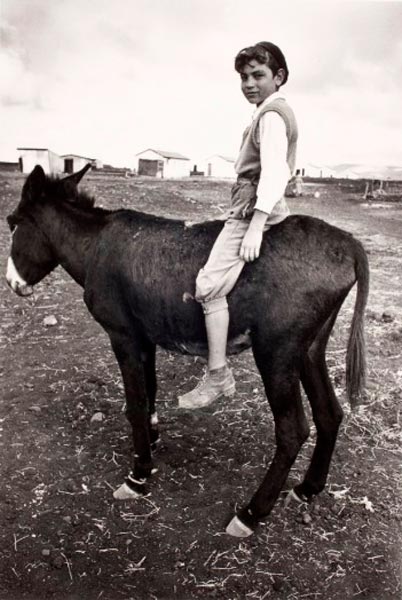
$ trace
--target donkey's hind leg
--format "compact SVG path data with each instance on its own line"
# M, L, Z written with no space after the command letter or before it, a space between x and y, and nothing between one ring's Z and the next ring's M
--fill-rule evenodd
M290 469L297 456L302 445L307 438L309 431L302 404L300 391L298 358L296 351L291 352L288 344L286 348L277 348L275 352L262 351L253 343L254 355L263 380L268 400L272 410L275 423L276 451L267 473L262 483L248 505L231 521L226 530L231 535L239 537L245 537L251 534L259 522L270 513L284 485Z
M325 486L332 456L343 415L342 409L337 399L329 376L325 358L325 351L329 337L338 313L339 307L327 321L305 355L301 368L301 380L312 409L313 418L317 431L316 443L310 465L302 483L295 487L294 491L299 499L308 500L323 490Z

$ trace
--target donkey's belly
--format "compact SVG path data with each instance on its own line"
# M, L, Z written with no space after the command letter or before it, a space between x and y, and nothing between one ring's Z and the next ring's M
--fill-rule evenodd
M192 341L188 342L178 341L177 342L171 341L167 343L165 342L159 344L166 349L181 353L181 354L197 356L208 356L208 345L204 342L196 342ZM244 333L228 339L227 350L227 355L233 355L238 354L251 347L251 340L249 330Z

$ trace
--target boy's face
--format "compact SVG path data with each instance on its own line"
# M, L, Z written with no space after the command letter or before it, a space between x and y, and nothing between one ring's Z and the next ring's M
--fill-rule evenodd
M240 75L241 79L241 88L243 93L249 102L258 106L278 89L282 82L283 78L281 70L274 76L270 68L267 64L261 64L254 59L245 65Z

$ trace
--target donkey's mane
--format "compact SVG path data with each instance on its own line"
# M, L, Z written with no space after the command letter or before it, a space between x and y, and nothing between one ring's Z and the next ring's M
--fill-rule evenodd
M96 199L85 191L78 190L77 186L73 186L66 191L61 184L63 179L56 176L47 176L46 181L46 190L49 197L55 199L71 209L80 213L81 216L91 219L103 219L106 217L126 213L124 214L135 216L136 220L151 221L179 222L182 223L184 219L177 219L165 217L146 212L142 212L132 208L125 208L107 209L95 205Z
M62 184L63 178L55 176L46 176L46 195L70 207L85 213L89 216L94 216L103 217L113 213L119 212L119 209L113 210L105 209L95 205L96 199L85 191L78 190L77 186L71 186L66 189Z

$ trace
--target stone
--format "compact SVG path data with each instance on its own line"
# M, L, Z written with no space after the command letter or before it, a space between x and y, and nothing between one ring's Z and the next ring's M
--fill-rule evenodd
M105 418L105 417L104 413L100 412L95 412L91 419L91 423L102 422Z
M49 327L50 327L54 326L58 324L58 322L55 316L53 315L49 315L44 318L43 321L44 326Z
M312 522L312 518L309 513L305 512L302 516L302 520L305 525L310 525Z

